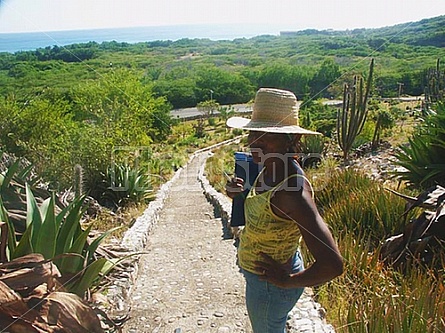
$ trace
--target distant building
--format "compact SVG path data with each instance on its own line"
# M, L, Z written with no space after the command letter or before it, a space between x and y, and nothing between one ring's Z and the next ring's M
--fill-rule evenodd
M298 35L298 31L280 31L280 36L296 36Z

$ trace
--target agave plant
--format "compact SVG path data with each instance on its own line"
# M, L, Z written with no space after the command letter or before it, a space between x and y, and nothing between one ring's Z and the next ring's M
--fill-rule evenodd
M301 154L299 162L304 167L312 167L316 166L320 163L322 158L322 154L325 149L325 141L324 136L312 135L310 136L306 136L302 138L301 143Z
M400 147L400 151L396 155L397 160L396 163L404 168L395 173L401 180L405 180L410 184L422 188L427 188L436 184L445 186L445 103L438 103L436 111L426 116L414 135L409 140L409 145Z
M23 232L26 228L26 182L30 186L37 195L36 200L40 203L51 195L49 192L36 186L39 180L40 179L33 174L33 165L22 159L16 159L5 153L0 151L0 194L4 204L8 211L11 220L18 232ZM59 201L56 205L60 206Z
M7 246L3 245L5 252L2 256L8 260L12 260L33 253L40 253L46 259L50 259L54 261L61 273L60 280L68 290L82 296L89 287L102 275L108 273L115 264L112 260L103 258L96 260L95 255L96 250L104 238L118 228L114 228L107 231L90 243L88 237L92 227L91 225L84 230L81 225L81 221L84 210L83 204L85 197L79 197L57 214L55 210L55 198L54 194L39 206L29 186L26 185L27 208L26 225L25 231L20 235L16 233L14 226L10 221L8 214L0 196L0 220L7 224Z
M417 207L424 209L417 217L413 219L405 227L402 233L388 238L384 243L381 250L380 257L385 263L405 270L413 263L417 263L431 267L436 266L439 270L443 270L443 261L445 257L444 247L445 241L445 188L438 185L436 185L419 194L417 197L410 197L392 190L388 189L393 193L401 197L407 201L407 208L403 216L407 215L410 211Z
M115 164L109 168L106 177L107 187L103 192L100 201L111 207L125 206L130 203L137 203L150 201L154 198L155 194L153 190L151 179L151 175L146 172L142 167L133 168L127 165Z

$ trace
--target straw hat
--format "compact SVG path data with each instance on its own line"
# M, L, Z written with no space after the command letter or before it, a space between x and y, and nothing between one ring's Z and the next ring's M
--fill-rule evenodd
M304 129L299 126L299 105L296 97L292 92L283 90L268 88L260 88L256 95L253 107L253 111L251 119L240 117L232 117L227 120L227 126L235 128L258 131L277 133L285 133L306 134L315 135L320 133Z

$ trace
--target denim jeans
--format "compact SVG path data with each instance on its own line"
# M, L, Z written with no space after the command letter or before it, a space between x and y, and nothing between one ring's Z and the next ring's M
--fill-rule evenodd
M305 288L283 289L265 281L260 281L258 275L242 270L246 281L246 304L250 320L254 333L284 333L288 315L302 294ZM295 273L304 269L301 256L298 251L294 256L292 272Z

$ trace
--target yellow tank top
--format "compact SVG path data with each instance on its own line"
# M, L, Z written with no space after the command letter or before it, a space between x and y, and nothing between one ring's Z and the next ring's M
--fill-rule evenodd
M257 194L255 190L257 179L245 200L245 217L246 223L240 235L240 242L238 250L238 259L240 267L252 273L258 273L255 269L255 261L261 261L260 252L266 253L274 259L282 263L286 263L295 253L299 247L301 235L297 224L295 221L277 216L273 211L271 205L271 198L274 193L284 182L293 177L305 177L299 174L295 174L290 176L282 182L273 188L263 193Z

